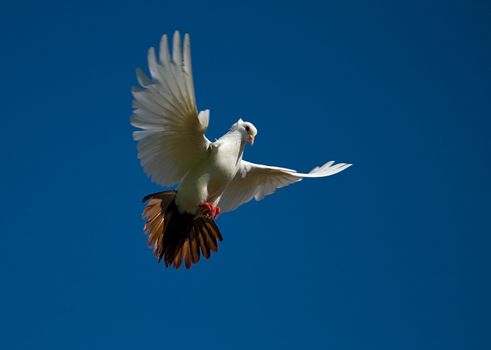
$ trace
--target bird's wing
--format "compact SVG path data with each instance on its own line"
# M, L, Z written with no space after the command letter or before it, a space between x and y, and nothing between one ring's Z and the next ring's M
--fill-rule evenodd
M182 50L179 32L174 32L172 56L169 51L167 36L163 36L160 45L160 53L158 61L153 47L148 50L148 62L151 78L150 80L141 70L137 68L137 78L142 88L133 88L133 113L130 124L143 130L133 132L133 137L138 143L138 156L145 171L150 178L159 184L166 186L172 185L179 181L193 165L200 161L207 153L207 149L210 141L203 135L208 126L209 116L208 109L199 113L196 106L192 74L191 63L190 41L188 33L184 37L184 44Z
M262 165L245 161L241 161L239 170L234 178L223 193L218 205L223 212L234 210L243 204L255 198L258 202L266 196L274 192L278 188L284 187L293 183L300 181L304 178L313 178L330 176L340 172L351 166L353 164L340 163L336 164L332 161L328 162L321 166L313 169L308 173L299 173L294 170L285 168Z

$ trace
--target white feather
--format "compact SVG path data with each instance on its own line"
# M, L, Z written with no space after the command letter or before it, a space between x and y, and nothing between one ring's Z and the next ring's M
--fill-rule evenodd
M334 165L334 161L330 161L323 165L315 168L310 173L299 173L291 169L256 164L242 160L240 168L234 178L225 190L218 204L222 211L225 212L234 210L243 204L253 199L260 201L266 196L275 192L277 188L281 188L296 182L300 181L304 178L313 178L330 176L340 172L351 166L351 164L341 163Z
M209 141L204 135L209 123L209 110L198 114L195 100L191 64L189 36L185 35L184 46L184 62L180 36L177 31L174 36L172 59L169 52L167 36L163 36L160 45L160 55L158 61L154 49L150 48L148 52L148 64L150 72L150 79L139 68L136 73L141 88L132 88L134 113L131 118L132 125L142 130L133 132L134 139L138 141L138 156L145 171L154 181L164 186L170 186L180 181L190 168L201 161L206 155Z

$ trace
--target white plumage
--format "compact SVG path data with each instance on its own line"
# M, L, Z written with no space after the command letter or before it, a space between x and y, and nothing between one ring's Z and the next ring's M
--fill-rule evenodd
M140 130L134 132L133 136L138 143L138 156L147 175L154 181L163 186L179 185L173 202L181 215L188 214L195 216L203 214L203 204L209 210L205 213L213 220L217 213L213 208L217 207L224 211L231 211L254 198L259 201L279 188L283 187L306 178L326 177L340 172L352 165L344 163L335 164L331 161L306 173L300 173L290 169L256 164L242 160L246 141L252 144L257 131L253 124L239 120L233 124L229 131L215 142L210 142L204 134L209 124L209 110L198 112L196 104L192 74L190 41L188 33L184 37L184 43L182 49L179 32L174 32L172 56L169 51L167 36L162 37L158 60L153 47L148 50L148 64L151 78L138 69L137 76L141 88L132 88L134 113L131 118L131 124ZM164 215L162 213L162 236L165 232ZM171 256L169 261L176 266L175 260L180 256ZM161 247L164 255L166 250L165 245ZM162 211L169 210L162 207Z
M262 200L265 196L273 193L278 188L284 187L296 182L300 181L304 178L313 178L330 176L342 171L352 165L351 164L341 163L334 165L334 161L328 162L322 166L314 168L310 173L299 173L294 170L278 167L268 166L242 161L241 166L237 174L232 181L227 187L219 203L219 206L223 212L234 210L241 205L249 201L253 198L258 201Z

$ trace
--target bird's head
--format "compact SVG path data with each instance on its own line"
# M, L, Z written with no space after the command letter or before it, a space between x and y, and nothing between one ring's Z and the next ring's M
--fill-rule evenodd
M242 140L246 141L253 145L255 137L257 134L257 130L255 126L252 123L243 121L244 120L240 119L235 123L233 124L231 129L233 130L237 130L240 132L242 136Z

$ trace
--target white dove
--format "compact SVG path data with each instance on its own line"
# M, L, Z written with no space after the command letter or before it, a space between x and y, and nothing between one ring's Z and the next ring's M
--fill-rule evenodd
M145 172L154 181L163 187L178 184L177 189L150 194L142 200L147 203L142 216L147 219L144 230L148 235L148 242L159 261L163 258L165 265L178 269L184 261L186 268L199 261L201 254L208 258L211 250L217 252L217 241L223 240L215 221L216 216L221 212L231 211L254 198L258 201L280 188L307 178L325 177L341 172L352 164L329 162L306 173L300 173L290 169L256 164L242 160L246 142L252 145L257 134L257 129L253 124L239 119L227 133L214 142L209 141L204 134L209 124L209 110L198 112L196 105L191 66L190 40L188 33L184 37L184 44L182 48L180 34L176 31L173 37L172 58L169 51L167 35L163 35L160 45L160 54L158 60L153 47L148 50L148 64L152 80L148 78L139 68L136 73L141 88L133 88L133 112L130 123L141 130L133 132L133 137L138 143L138 157Z

